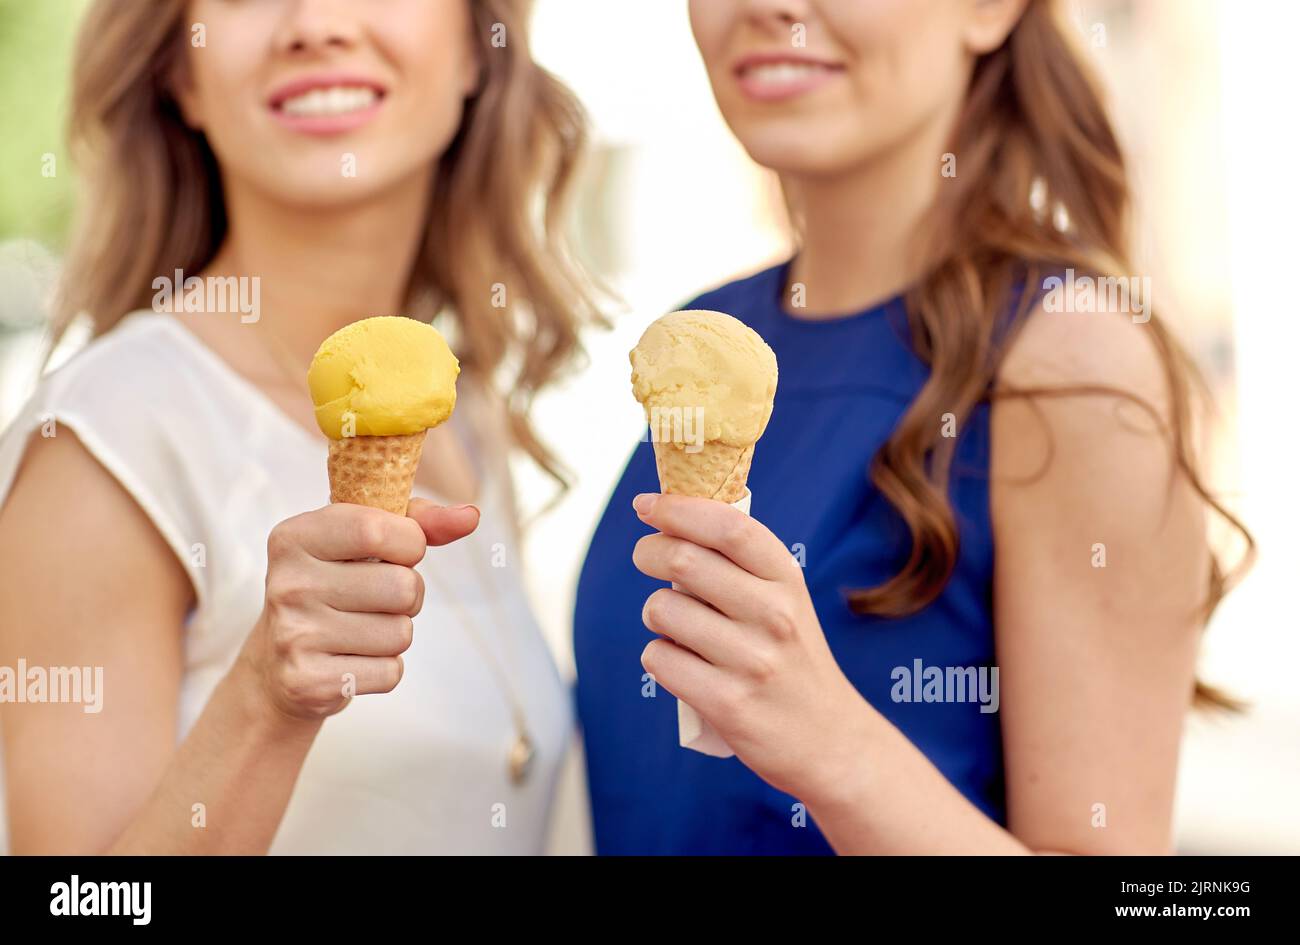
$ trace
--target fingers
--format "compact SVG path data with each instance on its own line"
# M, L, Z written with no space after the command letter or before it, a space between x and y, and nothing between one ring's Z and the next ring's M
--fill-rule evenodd
M667 637L679 645L693 652L710 664L721 665L727 656L734 652L738 626L704 603L680 591L665 588L656 591L648 597L642 611L642 621L650 631Z
M329 673L338 683L340 693L344 695L360 695L391 692L398 685L404 673L404 664L400 656L377 657L347 656L334 656L329 659Z
M635 497L634 507L642 521L662 532L716 551L753 575L767 580L788 581L794 576L795 562L788 549L765 526L736 509L715 500L685 496L647 493Z
M411 499L407 512L408 517L423 529L426 545L441 546L467 536L477 528L480 516L480 510L472 505L453 507L442 507L423 499Z
M323 562L315 566L324 569L321 576L322 592L325 603L338 611L415 616L420 612L424 599L425 591L423 578L414 569L381 562Z
M326 561L348 561L376 559L411 568L422 560L428 545L420 525L411 519L380 510L347 503L336 503L286 520L274 528L268 541L268 555L272 558L300 548L312 557Z
M391 692L401 680L405 668L400 655L374 656L340 655L312 652L303 654L292 660L277 660L265 668L275 706L293 717L320 718L336 713L355 695Z
M393 691L405 671L401 656L413 642L413 616L420 612L424 598L424 582L414 570L430 545L441 545L469 535L478 525L479 511L472 506L444 509L418 498L410 503L408 517L346 503L333 504L283 521L271 531L267 544L266 604L258 624L260 646L255 648L274 704L295 717L320 718L337 712L351 696Z
M289 519L276 526L268 540L268 558L281 557L300 549L312 557L325 561L360 561L374 559L412 568L421 561L429 545L444 545L472 533L478 525L480 511L472 506L444 508L422 499L412 499L406 517L379 510L347 503L336 503Z
M748 621L758 616L763 588L761 581L716 551L673 536L659 533L642 537L633 549L633 563L640 571L648 576L673 583L711 605L719 611L739 621Z
M405 615L374 613L341 613L323 629L322 640L326 649L331 655L374 657L395 657L405 652L413 641L414 628L412 618Z
M708 693L725 689L728 685L726 677L722 671L708 663L699 656L669 640L660 638L650 642L643 651L641 661L645 670L653 676L657 684L662 686L675 696L703 712L707 712L708 705L713 702Z

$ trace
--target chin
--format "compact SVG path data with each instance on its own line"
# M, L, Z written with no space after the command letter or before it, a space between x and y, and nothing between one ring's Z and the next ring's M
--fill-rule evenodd
M348 206L374 198L409 180L416 168L394 167L363 150L351 150L342 142L325 153L307 156L302 155L276 162L256 175L255 183L262 192L294 205L323 209Z
M797 131L786 128L769 128L741 136L742 145L756 163L781 175L797 176L819 176L833 174L849 167L853 162L833 140L815 132Z

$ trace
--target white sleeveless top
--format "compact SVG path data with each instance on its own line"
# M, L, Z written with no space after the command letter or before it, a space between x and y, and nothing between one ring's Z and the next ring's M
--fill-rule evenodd
M479 464L481 522L474 536L428 552L419 569L427 587L401 683L393 693L364 695L325 721L307 757L271 851L275 854L533 854L543 852L557 775L572 725L571 703L525 597L511 522L503 454ZM182 562L198 599L183 628L185 664L180 694L178 742L187 734L259 616L263 603L267 535L279 520L328 504L327 440L304 429L171 316L138 311L47 377L0 441L0 505L7 497L29 437L50 417L69 430L138 503ZM511 784L506 761L516 731L503 673L523 708L537 755L524 785ZM450 421L473 449L463 409ZM114 686L130 682L104 677L102 700L112 700ZM0 852L7 852L6 818L0 817ZM454 589L462 606L450 606L444 595Z

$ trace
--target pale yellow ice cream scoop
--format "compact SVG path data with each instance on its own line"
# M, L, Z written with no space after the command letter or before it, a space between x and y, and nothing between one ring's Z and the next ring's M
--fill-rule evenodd
M648 420L653 409L699 410L703 425L702 440L737 447L751 446L760 438L770 418L777 382L777 363L773 351L755 331L731 315L711 311L677 311L652 322L631 354L633 395L646 408Z
M441 424L451 415L455 405L459 363L440 333L428 324L410 318L385 316L364 319L350 324L329 336L321 345L311 363L307 377L318 425L325 435L335 440L350 436L380 436L414 434Z
M735 502L744 497L754 446L770 420L777 383L777 362L772 350L757 333L736 318L719 312L698 310L674 312L652 322L631 354L633 394L643 407L650 426L662 491Z

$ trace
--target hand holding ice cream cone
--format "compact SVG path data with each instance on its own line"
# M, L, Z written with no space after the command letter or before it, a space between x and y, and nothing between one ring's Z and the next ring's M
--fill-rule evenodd
M638 571L674 584L652 592L642 608L643 623L656 636L642 652L641 664L659 686L678 697L678 707L688 706L707 732L768 783L810 804L836 796L839 774L872 758L872 710L839 667L828 643L799 566L786 543L766 526L719 502L677 495L648 493L637 496L632 504L640 520L656 531L639 539L632 557Z
M755 447L771 416L777 381L777 365L774 353L756 332L732 316L712 311L679 311L652 322L631 354L633 394L645 409L662 493L712 499L729 504L748 515L750 498L747 483ZM718 757L732 756L733 750L689 704L679 700L679 744Z
M313 359L308 378L319 427L330 439L328 466L332 504L279 522L268 539L265 607L237 662L277 716L315 722L342 709L354 696L391 691L402 679L402 656L413 640L413 619L423 606L423 581L416 569L429 545L443 545L464 537L477 528L478 512L472 507L445 509L409 498L426 431L447 419L454 407L458 363L441 337L431 326L406 318L375 318L352 323L326 339Z
M838 757L868 707L835 662L798 565L786 544L763 524L748 517L747 478L756 443L771 417L777 378L776 355L756 333L734 318L715 312L677 312L653 322L632 354L634 392L650 420L662 493L638 495L633 504L639 518L657 531L638 540L632 560L641 573L673 584L650 595L641 611L647 628L659 636L642 651L641 663L660 685L678 697L679 744L720 758L735 755L769 783L807 800L825 787L809 777L827 768L807 763L808 758Z

